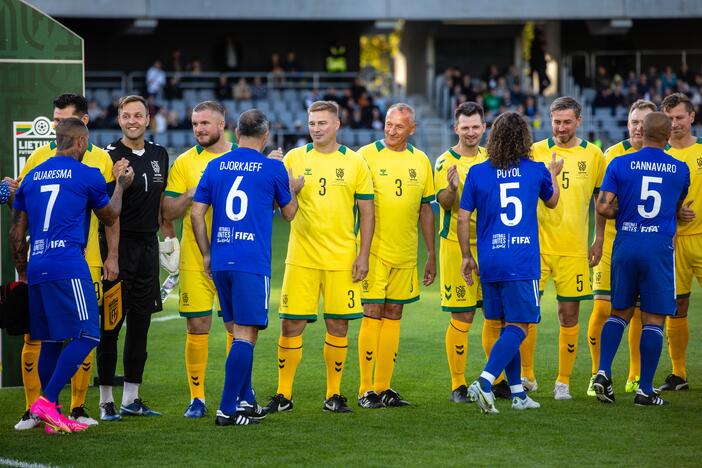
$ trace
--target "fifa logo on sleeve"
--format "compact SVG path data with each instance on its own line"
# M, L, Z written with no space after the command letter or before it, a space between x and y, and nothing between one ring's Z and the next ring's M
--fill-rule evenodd
M284 306L287 306L288 302L288 296L287 294L283 294L281 298L281 301Z
M189 305L189 296L187 292L185 292L181 294L181 297L183 305Z
M587 164L586 161L578 161L578 169L580 173L582 173L586 172L587 168Z
M344 168L337 168L336 171L336 175L337 181L343 181L344 179L344 172L345 174Z
M362 288L363 292L368 292L369 288L369 284L368 280L365 280L365 278L362 282Z

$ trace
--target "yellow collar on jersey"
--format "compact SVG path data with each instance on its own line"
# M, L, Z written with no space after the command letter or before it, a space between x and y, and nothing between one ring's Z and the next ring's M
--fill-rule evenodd
M549 149L556 145L555 142L552 137L549 137L547 141L548 147ZM587 146L588 142L584 139L581 139L581 142L579 146L580 146L583 148L587 148Z
M57 147L57 145L55 141L51 141L49 145L50 145L51 150L55 150ZM92 143L89 142L87 150L89 152L91 152L93 147Z
M337 151L343 155L345 155L347 151L347 147L344 145L340 145L340 146ZM308 143L306 146L306 154L314 149L314 147L313 143Z
M386 148L382 140L378 140L374 143L378 152L379 152ZM408 141L407 145L407 149L410 153L414 154L414 148Z

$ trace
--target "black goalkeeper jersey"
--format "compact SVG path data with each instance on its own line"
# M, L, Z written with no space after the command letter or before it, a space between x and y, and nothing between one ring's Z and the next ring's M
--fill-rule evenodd
M122 158L126 158L134 171L134 180L130 187L124 192L120 222L120 232L125 234L142 235L154 235L159 229L159 215L161 196L165 189L168 177L169 156L165 148L157 144L146 141L142 155L137 153L123 144L120 139L105 147L114 164Z

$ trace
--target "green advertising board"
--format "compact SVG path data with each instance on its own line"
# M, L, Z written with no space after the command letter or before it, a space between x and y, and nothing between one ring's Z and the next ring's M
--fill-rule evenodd
M84 94L83 40L78 36L47 15L25 2L18 0L0 0L0 177L10 176L16 177L27 158L34 149L53 139L54 135L50 124L53 111L52 101L57 95L70 92ZM7 336L4 331L0 337L0 387L21 385L21 357L22 337ZM10 213L5 206L0 211L0 282L4 284L13 280L15 275L8 237Z

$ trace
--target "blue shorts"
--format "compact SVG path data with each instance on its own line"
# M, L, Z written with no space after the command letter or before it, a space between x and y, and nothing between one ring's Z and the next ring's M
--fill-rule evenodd
M76 339L85 336L99 341L100 333L98 308L96 296L92 281L88 279L66 279L46 282L29 286L30 337L34 340L51 341L62 341L68 339Z
M614 242L611 266L611 304L613 309L625 309L635 306L638 298L640 298L640 309L645 312L663 315L675 315L677 311L675 288L675 254L673 249L672 238L668 236L653 234L640 235L624 234L618 234Z
M540 307L539 280L515 280L499 282L482 283L483 297L483 307L485 318L491 320L500 320L513 323L540 323Z
M268 310L270 294L270 280L268 276L251 273L235 271L217 271L212 273L220 303L222 316L225 323L232 321L237 325L248 326L254 326L264 330L268 325Z

